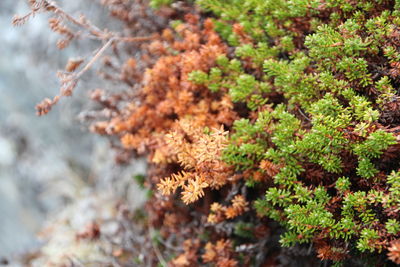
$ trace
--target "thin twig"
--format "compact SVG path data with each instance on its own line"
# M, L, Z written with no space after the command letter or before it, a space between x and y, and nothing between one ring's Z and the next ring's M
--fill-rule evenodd
M151 40L157 37L155 36L148 36L144 37L113 37L108 40L98 51L92 58L78 73L74 75L74 78L77 79L81 77L85 72L89 70L92 66L102 55L111 45L114 41L129 42L134 42Z
M311 119L306 116L301 109L300 107L298 110L301 115L307 120L310 122L311 122Z
M151 36L146 36L140 37L142 36L134 37L115 37L113 38L117 41L126 42L137 42L153 40L157 38L157 35L155 34Z
M153 239L154 233L155 232L153 228L151 226L149 227L150 239L151 239L150 242L155 253L159 262L163 267L167 267L168 265L166 261L162 255L158 248L154 243L152 239Z
M114 38L112 38L108 40L98 51L84 67L75 75L74 76L75 79L79 79L83 74L91 68L94 63L98 60L111 44L115 41Z
M50 12L55 14L59 18L75 25L87 31L90 38L100 40L104 43L100 48L83 68L82 68L76 73L70 73L60 72L58 73L61 83L60 94L55 96L53 99L46 98L36 106L37 113L39 116L47 114L55 104L59 101L62 96L71 96L78 82L79 78L91 68L94 64L114 42L139 42L152 40L157 38L157 35L132 37L122 36L115 32L111 32L106 29L101 30L93 24L82 15L80 19L77 19L70 15L59 7L52 1L43 0L38 4L34 0L34 4L31 3L31 12L22 17L16 16L13 20L13 24L18 25L25 23L28 18L39 12ZM70 37L65 42L63 47L67 45L71 39L76 38L77 35L74 35L68 31ZM57 27L59 26L59 22L55 21L54 29L57 33ZM60 30L59 33L64 34ZM64 30L65 35L65 27Z
M51 2L45 1L47 4L53 8L54 8L54 13L60 16L64 17L69 21L77 25L78 26L83 27L88 30L91 34L100 38L104 38L104 31L101 30L95 26L91 24L89 24L86 20L86 23L82 23L82 22L76 19L63 10L59 7L53 2Z

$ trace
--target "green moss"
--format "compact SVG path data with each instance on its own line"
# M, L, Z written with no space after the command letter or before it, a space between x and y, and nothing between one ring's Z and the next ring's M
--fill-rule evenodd
M399 223L382 209L399 208L400 180L397 172L387 175L392 169L380 161L390 146L397 144L396 137L387 131L380 119L390 103L397 99L396 87L398 83L395 77L388 72L400 59L400 54L393 36L399 25L398 12L391 1L342 1L297 0L293 1L277 0L222 1L212 0L197 0L200 7L215 14L217 29L235 51L231 58L224 56L218 62L218 66L209 73L192 72L192 80L209 87L212 92L227 92L234 102L246 104L248 111L254 111L252 120L245 116L235 122L230 137L230 143L224 153L224 160L240 171L259 169L261 160L267 160L279 167L279 171L273 178L274 184L268 189L265 197L256 201L254 206L259 214L280 222L287 230L281 238L282 245L291 246L295 244L312 242L317 238L347 243L354 249L350 253L379 252L383 249L381 241L385 238L395 238L399 230ZM240 43L240 37L235 34L232 28L233 23L241 24L253 42ZM372 190L378 182L380 190ZM394 5L399 8L399 0Z

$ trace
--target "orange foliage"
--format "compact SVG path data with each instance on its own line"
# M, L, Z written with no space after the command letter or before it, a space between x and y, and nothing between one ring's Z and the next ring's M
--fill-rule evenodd
M244 212L248 210L248 203L242 195L236 195L232 200L232 205L227 207L225 207L218 203L213 203L210 208L211 213L208 216L207 221L210 223L214 223L212 224L218 223L226 219L232 219L243 214Z
M390 260L397 264L400 264L400 240L396 240L392 242L390 247L388 249L389 251L387 255Z
M176 121L187 116L196 118L196 127L218 127L222 124L230 126L237 117L232 110L232 103L230 99L213 93L203 86L194 84L189 81L189 73L195 70L209 71L215 64L217 57L227 53L227 47L213 30L212 20L206 20L202 30L197 24L181 24L176 29L182 40L171 41L173 35L170 30L164 32L161 40L154 41L148 48L154 53L158 51L162 55L151 69L145 71L142 82L143 86L137 99L128 105L108 122L105 131L98 130L97 123L92 126L93 130L100 133L105 132L111 135L119 135L125 148L138 150L143 145L148 148L155 143L161 146L165 144L163 135L158 133L165 133L176 127ZM160 148L158 150L148 149L151 154L150 159L156 157L155 162L160 163L164 160L168 162L167 157L161 159L162 155L166 156L170 153ZM197 21L196 16L190 15L186 18L192 22ZM102 126L103 122L97 122ZM176 54L177 50L181 53Z
M218 129L213 129L210 133L206 133L200 128L195 126L191 120L185 119L177 122L178 130L170 133L165 136L167 145L172 153L177 159L181 166L185 167L186 172L184 171L179 174L174 174L160 181L158 188L165 196L175 192L179 186L182 190L182 200L187 204L195 201L204 195L204 189L209 187L213 189L218 189L226 183L232 175L232 170L221 159L221 151L225 148L227 141L226 136L227 132L224 132L222 128Z
M170 264L171 267L183 267L192 266L196 264L198 262L194 261L198 258L197 257L196 255L200 245L200 241L198 239L192 240L193 239L188 239L184 241L183 245L184 253L181 254L171 261Z
M234 267L239 266L237 261L233 259L232 258L232 257L234 253L232 249L232 242L229 240L220 239L222 240L218 240L216 244L211 244L213 243L208 242L205 247L205 252L202 256L203 262L208 263L215 262L217 267Z

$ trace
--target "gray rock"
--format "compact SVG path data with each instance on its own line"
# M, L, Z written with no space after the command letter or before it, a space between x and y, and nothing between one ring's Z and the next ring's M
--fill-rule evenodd
M11 20L14 14L23 14L28 11L26 1L0 0L0 166L0 260L3 256L8 258L33 249L41 245L36 236L48 216L61 212L70 203L86 192L89 187L106 189L112 194L127 194L132 203L141 203L143 196L133 184L131 177L134 172L144 172L144 166L141 162L126 169L115 167L107 139L90 134L76 119L79 111L86 107L88 102L85 88L95 88L100 80L89 72L78 87L72 98L64 99L46 117L36 117L34 106L44 98L56 95L58 91L58 82L55 75L56 70L63 68L68 58L87 54L100 44L90 41L60 51L55 49L57 35L49 31L47 24L48 15L39 15L25 25L16 28L11 26ZM87 17L99 25L106 23L100 19L106 17L104 9L98 4L88 0L86 1L59 1L72 14L78 15L81 10L87 10Z

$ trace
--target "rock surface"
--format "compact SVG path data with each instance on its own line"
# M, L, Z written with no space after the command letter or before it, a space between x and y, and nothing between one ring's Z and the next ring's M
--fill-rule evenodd
M24 252L33 250L42 244L35 234L41 229L46 218L63 211L68 206L74 206L73 201L83 195L95 194L97 190L106 191L110 194L128 194L128 198L136 205L143 200L143 195L132 182L132 174L144 172L144 163L136 163L128 168L116 167L106 139L92 135L76 118L79 111L87 105L86 88L95 88L100 81L88 73L72 98L65 99L45 117L36 117L34 106L44 98L53 96L59 91L55 72L64 66L68 57L85 55L99 44L89 42L83 46L69 48L61 52L56 50L54 45L58 36L48 30L46 15L39 15L25 25L17 28L10 25L13 14L23 14L28 11L26 1L2 0L0 6L0 165L0 259L5 258L9 259ZM88 11L87 16L99 25L106 22L101 20L106 11L96 2L88 1L60 1L71 14L77 14L81 10ZM128 188L123 193L121 188Z

